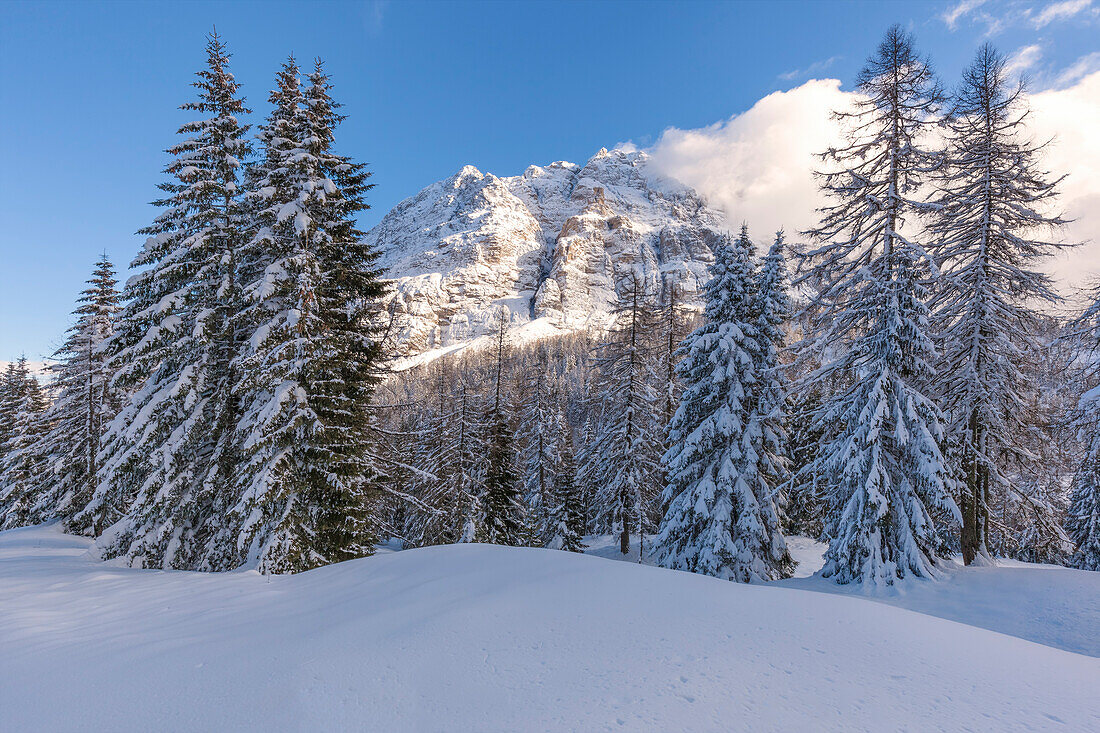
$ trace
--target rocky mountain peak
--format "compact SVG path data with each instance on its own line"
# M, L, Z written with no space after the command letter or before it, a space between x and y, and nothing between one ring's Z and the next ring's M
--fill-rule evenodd
M453 350L490 333L501 308L506 308L520 339L575 329L607 327L618 283L626 272L638 272L655 301L661 299L669 286L676 283L690 303L704 281L714 242L724 229L723 218L690 189L650 172L646 153L602 149L582 166L560 160L545 166L531 165L520 176L498 177L468 165L449 178L429 186L396 206L366 237L383 252L381 262L392 282L387 311L388 338L403 357L417 357Z

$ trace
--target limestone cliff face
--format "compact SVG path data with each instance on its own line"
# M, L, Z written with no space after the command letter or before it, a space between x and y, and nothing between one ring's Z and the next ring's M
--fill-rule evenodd
M501 178L467 166L452 177L434 184L394 208L366 237L383 253L381 263L391 281L387 319L391 343L401 355L412 356L460 346L489 333L503 306L520 337L607 326L617 287L631 271L641 277L656 300L674 283L682 289L688 302L696 301L716 239L724 229L723 218L690 189L649 173L645 153L602 150L583 166L562 162L530 167L520 176Z

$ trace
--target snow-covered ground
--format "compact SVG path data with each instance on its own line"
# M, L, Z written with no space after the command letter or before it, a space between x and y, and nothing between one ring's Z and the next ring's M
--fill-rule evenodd
M842 586L814 575L824 564L825 544L803 536L788 536L786 540L790 552L797 564L793 578L774 585L818 592L854 596L1018 637L1046 645L1100 658L1100 573L1089 573L1054 565L1033 564L1001 559L996 567L966 568L960 556L944 567L937 582L910 582L869 594L866 588L854 585ZM588 554L615 560L637 562L638 556L636 540L629 556L621 555L617 536L590 536L585 538Z
M959 566L945 570L938 582L909 583L886 593L874 596L872 600L1030 640L1042 644L1100 658L1100 573L1080 571L1058 566L1001 561L997 567L969 568ZM781 586L838 594L860 595L859 587L843 587L822 578L812 577L780 581ZM1100 690L1100 677L1094 681Z
M906 592L874 600L826 590L825 582L812 578L750 587L641 565L553 551L468 545L391 552L298 575L266 578L251 572L207 574L107 567L84 556L88 543L46 526L0 533L0 731L128 730L587 731L876 730L1100 730L1100 659L1055 646L1096 654L1097 574L1031 566L953 571L942 583L906 587ZM1046 642L1037 643L978 627L982 625Z

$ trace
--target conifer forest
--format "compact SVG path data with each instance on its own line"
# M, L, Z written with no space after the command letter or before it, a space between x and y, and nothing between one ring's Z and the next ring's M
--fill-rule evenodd
M492 344L402 371L387 369L385 275L355 224L373 186L369 170L337 147L341 115L322 61L303 69L290 57L274 78L270 114L252 129L223 38L211 35L187 110L197 119L180 128L133 276L120 288L113 262L98 260L73 312L73 324L40 385L22 361L8 365L0 390L0 514L7 529L58 519L67 531L94 537L101 555L141 567L294 572L372 553L375 544L395 537L409 547L471 541L580 551L585 534L615 534L625 555L634 544L661 565L744 582L787 577L792 566L783 535L796 532L828 541L824 574L840 583L892 584L896 578L931 576L939 558L960 551L968 564L1006 557L1100 570L1100 402L1096 402L1100 299L1067 319L1041 262L1066 246L1057 205L1059 174L1043 168L1043 144L1028 139L1022 86L1006 77L1004 55L985 44L949 95L903 29L891 28L860 74L860 105L837 115L848 144L822 153L819 181L829 200L815 229L756 237L748 223L716 245L702 312L686 311L669 291L652 293L630 276L619 279L612 328L513 345L505 307Z
M519 298L485 296L495 272L438 291L476 304L474 336L445 343L440 328L421 339L413 325L423 320L467 327L447 304L419 305L388 268L398 241L386 222L369 235L361 221L386 182L342 133L358 121L344 112L340 64L287 56L273 71L265 100L246 99L234 70L233 38L215 31L196 47L192 88L175 90L188 122L163 131L166 166L132 173L151 182L143 245L131 262L90 256L86 287L73 295L70 326L42 370L27 357L8 363L0 375L0 567L37 541L68 547L117 591L87 608L120 608L138 597L125 583L154 583L132 568L211 594L213 629L245 602L261 628L284 629L296 659L332 659L352 670L353 653L334 640L359 613L403 634L401 613L349 598L378 598L399 608L426 582L415 634L438 651L444 671L457 659L492 655L491 640L526 649L502 599L526 596L537 610L529 624L584 629L607 659L645 659L599 706L567 708L559 717L539 701L528 718L510 716L510 703L482 719L458 693L426 709L423 727L377 701L291 721L233 716L196 719L207 729L605 729L596 709L634 730L802 729L817 714L768 698L770 714L719 727L662 699L656 676L682 651L704 659L709 646L662 647L665 632L733 624L741 640L722 665L802 653L755 646L768 619L786 619L795 595L746 595L767 586L875 595L887 603L966 623L984 607L971 569L1026 573L1038 580L998 581L1003 598L1022 598L1074 569L1074 582L1092 589L1100 571L1100 283L1075 292L1060 286L1047 265L1084 245L1072 235L1062 193L1069 174L1050 165L1051 140L1034 134L1029 80L987 39L957 78L944 78L905 25L889 26L863 57L850 105L828 110L841 143L818 151L812 174L823 203L809 228L766 231L750 211L726 211L722 232L684 204L675 211L686 223L660 246L690 253L706 272L695 287L640 258L607 264L605 320L533 333L534 308L565 308L585 276L562 243L586 226L627 241L641 226L602 213L617 194L585 190L584 212L557 228L559 251L539 266L552 291L540 290L529 314ZM1045 678L1046 657L1002 657L946 640L960 664L957 672L930 672L916 694L959 707L821 721L822 729L1043 729L1055 711L1073 724L1100 727L1087 693L1072 692L1076 708L993 681L970 701L944 702L938 685L1015 672ZM1068 599L1083 632L1063 632L1048 611L1034 611L1044 621L974 623L1059 649L1049 664L1087 688L1097 683L1094 590ZM904 674L921 638L954 639L954 626L917 632L911 615L861 620L837 605L838 638L887 638L866 671L876 682ZM285 592L308 587L300 617L330 618L332 637L295 635L297 620L264 627ZM525 660L590 669L549 637ZM832 601L868 604L814 593L806 624L832 624ZM14 700L0 692L0 729L30 729ZM471 168L432 189L465 206L460 187L482 173ZM475 243L486 262L511 246L506 237ZM186 638L190 615L152 601ZM611 622L651 614L634 638ZM610 165L636 165L633 152L600 151ZM523 175L580 176L565 163ZM606 600L610 627L585 625Z

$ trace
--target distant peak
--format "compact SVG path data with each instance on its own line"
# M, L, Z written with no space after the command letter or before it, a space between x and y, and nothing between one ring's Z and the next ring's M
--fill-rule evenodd
M468 164L463 166L461 170L452 177L453 182L457 186L469 179L481 180L485 175L478 169L474 166Z
M634 164L640 161L644 161L648 159L648 155L642 151L630 149L614 148L610 150L606 148L602 148L589 160L589 164L598 162L614 164L619 163L625 163Z

